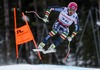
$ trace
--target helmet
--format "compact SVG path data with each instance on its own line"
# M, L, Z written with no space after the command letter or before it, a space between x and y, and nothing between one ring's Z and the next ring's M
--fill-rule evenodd
M69 10L70 9L74 9L73 10L77 11L78 5L74 2L70 2L68 5Z

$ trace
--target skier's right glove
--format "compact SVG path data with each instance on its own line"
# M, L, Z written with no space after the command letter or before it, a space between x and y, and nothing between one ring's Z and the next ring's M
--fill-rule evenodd
M46 14L43 19L43 21L46 22L44 23L49 22L48 17Z
M43 20L45 23L50 21L47 19L49 18L44 17Z

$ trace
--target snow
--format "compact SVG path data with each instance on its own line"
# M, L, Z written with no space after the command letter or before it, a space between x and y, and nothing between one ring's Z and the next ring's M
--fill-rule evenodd
M35 64L37 65L33 64L34 65L26 64L13 64L15 65L10 65L0 66L0 70L100 70L98 67L98 69L94 68L89 68L79 67L71 66L59 65L55 65L41 64Z

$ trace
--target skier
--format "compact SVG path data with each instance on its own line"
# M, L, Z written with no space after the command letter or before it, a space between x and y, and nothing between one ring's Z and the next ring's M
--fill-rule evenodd
M78 6L75 2L70 2L68 5L68 7L60 7L62 8L58 7L48 7L47 11L45 12L45 16L43 20L45 22L49 22L48 18L51 12L51 11L55 11L60 12L59 15L59 16L55 23L54 24L53 28L49 33L39 45L38 48L38 49L42 50L40 49L45 50L43 49L44 47L47 43L49 39L53 37L58 33L59 33L60 30L61 32L61 33L59 37L54 41L53 42L47 50L49 53L49 51L54 52L57 50L55 48L64 41L66 41L66 38L69 42L72 41L73 37L76 36L77 32L78 34L79 27L78 22L79 24L78 20L79 21L77 13L76 13ZM69 32L69 27L73 22L75 25L75 30L73 31L71 36L68 36Z

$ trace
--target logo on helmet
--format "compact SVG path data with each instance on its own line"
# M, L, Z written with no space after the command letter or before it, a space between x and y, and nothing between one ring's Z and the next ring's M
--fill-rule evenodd
M72 9L75 9L75 6L72 6Z

